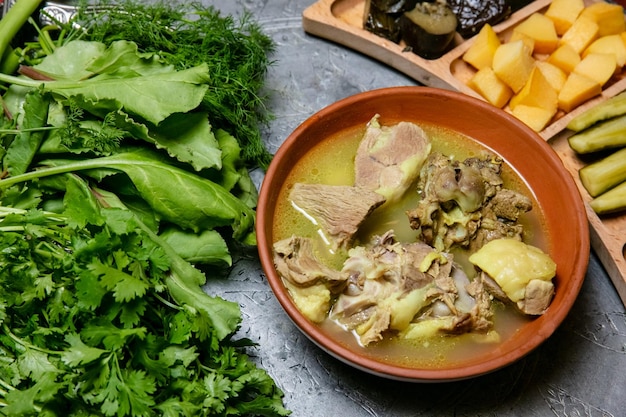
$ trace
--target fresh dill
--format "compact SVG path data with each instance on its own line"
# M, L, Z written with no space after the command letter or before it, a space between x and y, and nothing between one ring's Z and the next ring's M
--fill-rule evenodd
M149 4L128 1L119 3L117 7L106 7L111 3L104 2L92 7L81 7L74 21L69 23L64 29L69 31L76 23L83 29L81 36L84 40L98 41L107 45L120 39L135 42L141 52L156 53L167 63L174 65L176 69L184 69L204 63L208 64L210 76L209 87L202 104L209 114L211 124L216 128L224 129L239 141L245 159L250 166L258 166L265 170L272 158L262 142L260 128L271 120L272 116L266 107L267 93L263 91L267 69L272 65L271 56L275 46L271 38L264 33L261 26L253 20L250 14L244 14L238 21L229 15L223 15L215 7L192 3L179 4L168 2L160 2Z

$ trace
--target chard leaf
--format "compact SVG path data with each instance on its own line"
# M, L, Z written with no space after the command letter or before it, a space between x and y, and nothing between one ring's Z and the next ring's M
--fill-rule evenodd
M171 71L172 67L159 62L157 56L153 54L140 54L135 43L122 40L113 43L108 47L101 42L74 40L58 47L39 64L34 66L37 71L55 80L70 80L77 81L87 79L97 74L114 73L137 76L166 71Z
M65 187L65 193L63 199L64 213L68 218L67 222L70 227L79 228L83 228L88 224L101 225L103 221L97 202L86 182L77 176L67 173Z
M12 82L15 89L12 101L18 103L23 90L19 86L34 88L41 86L46 91L67 99L74 99L81 102L84 109L93 114L103 117L110 112L122 109L151 123L157 125L173 113L186 113L195 109L201 104L208 89L209 69L206 63L176 71L172 66L166 66L155 60L145 60L132 49L123 54L115 48L124 49L135 44L128 42L120 41L121 45L111 45L112 54L125 57L118 64L98 65L97 54L91 49L87 52L89 58L79 62L71 71L57 75L60 79L49 81L32 80L24 77L2 76L3 81ZM54 53L35 68L38 72L53 74L67 63L63 57L48 62L48 58L54 58ZM126 63L129 55L135 53L137 65L128 69L121 64ZM92 59L96 60L93 69L104 72L94 73L88 68L79 69L90 64ZM82 41L71 41L66 47L83 47ZM72 45L76 42L81 44Z
M172 71L141 76L122 78L107 74L101 74L81 82L48 81L43 84L45 89L66 98L76 97L83 101L84 109L102 117L107 113L121 109L138 116L156 125L174 113L186 113L198 108L208 88L208 68L205 64L199 66L179 71Z
M229 248L220 234L214 230L206 230L202 231L198 234L187 232L171 227L160 234L160 237L172 247L185 260L192 263L215 264L222 264L228 266L232 266L232 258L229 252Z
M234 188L240 179L241 175L239 170L243 165L243 161L241 157L241 149L236 139L227 132L222 129L219 129L214 133L222 153L222 168L220 171L220 175L221 179L218 182L225 188L230 191Z
M188 162L197 171L209 168L221 169L222 165L221 152L219 145L213 133L206 113L196 113L184 114L176 113L166 119L158 126L153 129L147 139L155 142L157 148L166 149L170 155L182 162Z
M108 168L118 169L128 175L142 197L163 219L178 225L183 228L195 231L229 225L233 230L233 237L240 240L249 239L254 233L255 212L242 201L219 185L209 180L164 162L158 154L146 149L135 149L105 157L77 161L69 160L46 160L41 163L49 167L0 180L0 189L22 182L53 175L75 171Z
M39 64L33 67L39 72L46 75L48 78L58 80L72 80L76 81L86 79L94 75L93 71L88 70L89 65L106 51L107 47L102 43L76 40L55 49L54 53L50 54Z
M201 112L183 114L177 113L170 116L157 126L150 126L136 121L130 116L122 111L117 111L115 115L115 125L129 133L134 138L154 144L157 149L165 149L169 155L181 162L189 163L197 171L211 168L222 169L222 152L219 144L213 132L209 121L208 114Z
M142 53L138 52L138 47L136 43L124 40L120 40L110 44L101 54L88 64L86 68L95 74L113 73L127 76L131 74L140 75L145 75L171 71L174 67L161 62L157 54L149 53Z
M40 90L31 90L26 94L23 106L24 115L22 121L21 132L14 139L9 146L3 161L4 169L13 175L18 175L27 171L31 163L43 140L45 132L41 131L33 131L29 130L39 128L45 125L47 118L49 102Z

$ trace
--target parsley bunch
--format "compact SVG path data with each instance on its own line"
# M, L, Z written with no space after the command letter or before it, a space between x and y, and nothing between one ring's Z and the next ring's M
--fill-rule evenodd
M207 313L207 304L237 315L238 307L226 301L205 295L184 268L194 268L180 259L131 212L123 208L98 208L103 204L86 203L81 192L82 180L73 177L65 197L66 210L62 214L0 207L0 317L0 415L15 416L230 416L251 415L280 416L289 414L282 406L282 394L268 375L253 364L230 337L221 340Z

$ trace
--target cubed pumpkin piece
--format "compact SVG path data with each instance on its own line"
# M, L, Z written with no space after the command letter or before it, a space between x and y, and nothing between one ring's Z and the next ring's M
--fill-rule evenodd
M563 35L572 25L581 12L585 7L584 0L553 0L544 15L549 18L554 22L555 30L559 36Z
M599 37L599 27L597 23L589 18L583 17L581 14L567 31L563 35L560 39L560 44L568 44L580 55L595 39Z
M513 111L519 105L525 105L543 108L555 113L557 108L557 102L558 94L539 68L535 66L527 82L521 90L510 99L509 106Z
M567 78L567 74L563 70L556 66L546 61L537 61L536 66L543 74L552 87L557 91L557 93L561 90Z
M538 107L525 105L518 105L511 112L514 116L527 125L536 132L542 131L548 124L556 113L556 108L553 111Z
M535 60L522 40L505 43L499 46L494 55L493 60L492 67L496 75L512 89L516 93L520 91L526 83L534 67Z
M619 34L622 32L626 31L626 23L624 19L624 9L618 4L601 2L594 3L586 7L581 11L580 16L594 21L599 27L598 37L614 34Z
M547 58L547 62L548 62L558 67L568 74L572 72L576 66L580 62L581 58L578 52L576 52L572 46L568 44L562 44Z
M591 53L614 54L616 58L616 63L619 68L623 67L626 63L626 45L620 34L613 34L604 36L597 39L586 48L582 55L583 58Z
M602 86L606 83L615 72L616 68L616 60L614 54L609 54L591 53L581 60L581 61L575 68L573 72L584 75L597 81Z
M491 25L485 24L474 38L472 43L463 56L463 60L479 70L485 67L489 67L492 65L493 57L496 49L500 46L501 42Z
M553 21L543 14L537 12L532 14L522 21L515 27L514 32L523 33L534 40L534 52L540 54L548 54L554 51L558 45L559 39L557 35Z
M597 81L584 75L572 72L566 81L558 96L558 107L566 112L570 112L575 108L586 101L602 93L602 87Z
M491 67L483 67L482 69L478 70L468 82L468 86L485 98L488 102L497 107L502 108L506 105L513 94L513 92L509 86L499 79Z

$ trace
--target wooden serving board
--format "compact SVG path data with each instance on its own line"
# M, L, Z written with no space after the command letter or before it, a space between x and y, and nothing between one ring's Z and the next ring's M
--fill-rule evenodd
M402 43L398 44L363 29L363 21L365 10L365 0L320 0L304 10L302 20L303 28L307 33L327 39L355 50L380 61L400 71L424 85L458 91L483 99L465 84L476 71L462 60L462 54L471 46L472 39L465 40L458 33L455 39L453 48L439 59L428 60L406 50ZM569 113L559 112L552 121L539 135L550 142L561 158L566 169L570 172L578 186L586 204L590 227L591 243L611 278L624 304L626 305L626 214L600 218L587 204L591 199L579 180L578 171L585 163L568 146L567 139L572 133L565 128L570 120L586 110L626 89L626 70L624 70L605 85L601 95L579 106ZM535 12L544 12L552 0L537 0L516 12L504 21L493 27L503 41L507 41L516 24ZM602 0L585 0L586 5ZM570 242L563 242L566 246Z

